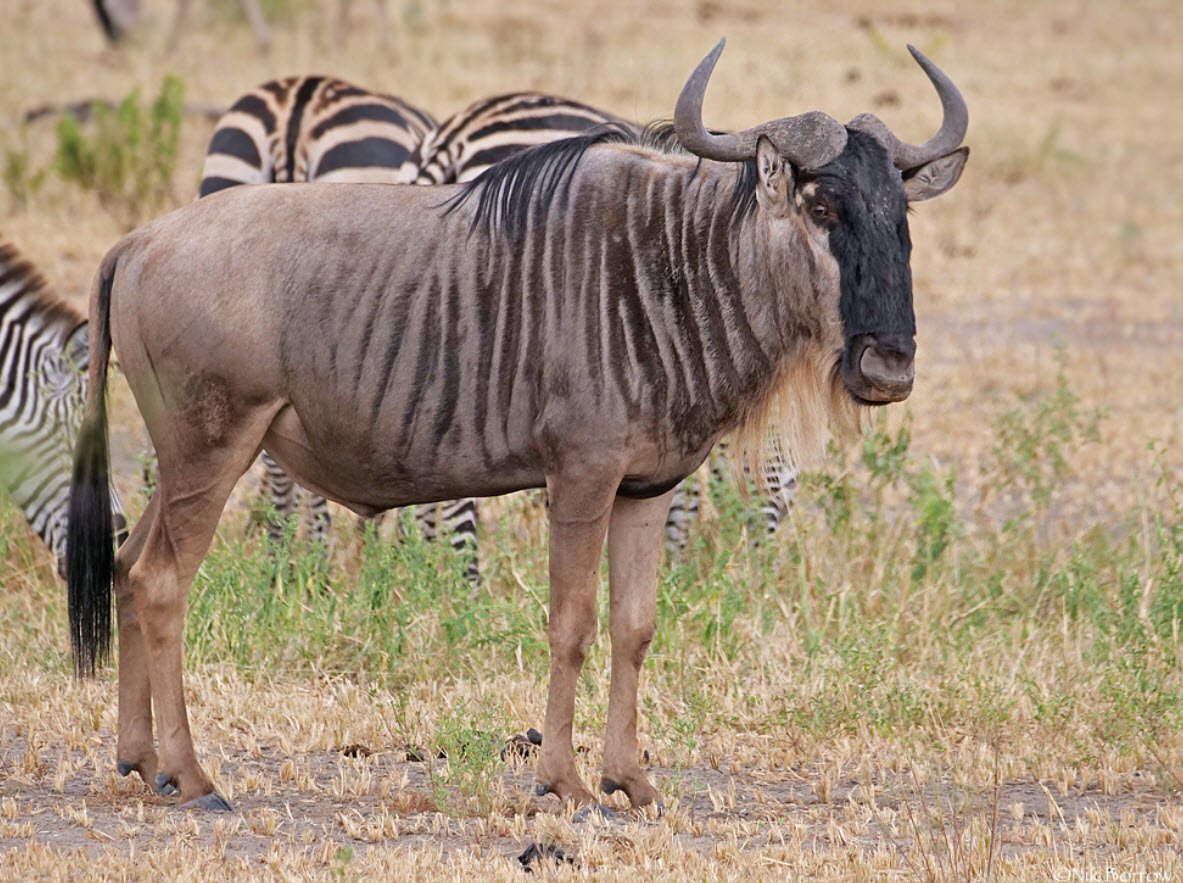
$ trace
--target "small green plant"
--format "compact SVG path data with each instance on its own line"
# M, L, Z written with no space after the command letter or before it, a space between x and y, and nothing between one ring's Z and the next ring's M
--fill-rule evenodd
M427 769L435 803L444 811L454 816L489 815L497 800L500 771L505 767L499 755L506 723L487 709L474 710L462 704L440 718L436 728L434 747L445 763L437 765L429 760Z
M63 116L58 124L55 168L60 177L96 194L102 206L130 227L159 211L172 200L172 181L176 165L184 95L184 81L173 75L166 75L162 82L159 94L146 110L142 105L138 89L134 90L113 108L96 106L92 126L85 127L72 115Z
M1099 429L1103 414L1100 410L1083 408L1079 397L1070 387L1063 351L1056 356L1059 364L1055 389L1049 394L1038 397L1024 406L1005 413L998 422L995 442L982 470L989 480L986 486L1013 499L1013 511L1005 526L1008 531L1043 522L1051 506L1055 492L1070 472L1070 457L1085 444L1099 440Z
M30 199L41 187L48 173L46 168L34 169L31 153L22 133L22 141L20 147L5 150L3 176L5 186L16 207L22 209L27 206Z

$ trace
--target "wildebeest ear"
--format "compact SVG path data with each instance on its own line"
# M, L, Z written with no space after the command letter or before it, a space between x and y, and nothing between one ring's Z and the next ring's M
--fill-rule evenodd
M761 136L757 143L755 160L757 172L757 197L760 204L767 209L783 206L787 203L787 196L792 184L792 170L790 165L784 158L769 138Z
M81 372L85 372L88 366L89 344L88 323L84 322L72 331L65 341L64 348L65 359L72 367Z
M908 203L925 200L941 195L953 187L959 179L969 156L969 147L962 147L951 153L905 172L904 188Z

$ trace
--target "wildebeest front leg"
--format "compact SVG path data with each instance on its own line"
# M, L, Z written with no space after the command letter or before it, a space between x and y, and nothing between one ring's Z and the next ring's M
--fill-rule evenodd
M117 552L114 586L117 600L118 646L118 732L116 758L118 771L125 776L137 771L146 784L153 786L157 770L157 756L153 742L151 696L147 656L133 594L130 589L129 572L140 556L151 524L157 515L158 508L154 495L127 541Z
M607 794L623 789L635 808L658 801L660 795L642 771L639 763L637 739L637 696L639 672L655 630L657 570L662 553L662 540L673 491L659 497L645 500L618 498L612 510L608 538L610 588L611 681L601 787Z
M572 736L575 695L579 674L596 632L599 565L617 480L596 483L548 481L550 505L550 615L548 632L551 656L549 690L544 727L545 737L536 774L539 793L553 792L563 799L582 804L594 803L594 798L579 777L575 764Z

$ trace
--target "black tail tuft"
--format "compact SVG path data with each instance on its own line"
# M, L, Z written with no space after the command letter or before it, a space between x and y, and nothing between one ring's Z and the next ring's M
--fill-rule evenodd
M90 371L85 417L77 440L69 505L66 551L70 633L76 672L79 677L91 676L110 655L111 637L112 581L115 566L114 527L110 494L108 423L106 403L106 378L110 347L109 308L115 268L105 266L99 281L98 302L91 308Z

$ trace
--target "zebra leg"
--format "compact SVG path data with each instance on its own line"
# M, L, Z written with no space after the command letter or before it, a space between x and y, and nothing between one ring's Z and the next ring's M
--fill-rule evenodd
M331 518L328 508L327 500L322 496L304 490L300 495L307 504L307 511L305 525L308 540L327 560L331 525Z
M434 503L416 505L414 511L422 539L429 543L435 542L438 536L439 503Z
M768 490L759 511L764 523L763 536L758 531L753 534L753 544L759 543L762 538L776 532L791 508L798 481L798 470L786 462L783 457L778 455L769 459L765 467L765 481Z
M279 545L284 539L287 527L287 521L296 510L297 498L295 483L269 454L264 451L261 458L265 470L262 491L265 496L269 497L269 501L274 511L274 516L269 515L266 521L266 527L268 538L272 545Z
M118 730L116 754L117 770L125 777L135 770L146 785L154 785L158 759L154 745L149 664L138 612L129 581L130 569L140 557L150 527L156 516L158 505L154 494L133 532L117 553L114 581L118 635Z
M477 532L479 521L478 505L475 498L463 498L442 504L442 518L450 537L451 546L458 559L464 563L464 575L468 583L475 588L480 584L480 576Z
M656 593L657 571L661 555L661 536L675 490L647 501L617 498L612 509L608 537L610 588L611 677L601 788L607 794L623 789L635 808L659 801L659 794L640 767L637 740L637 697L639 673L656 628Z
M674 491L665 522L665 547L668 554L672 557L682 552L688 544L690 528L698 519L701 501L701 487L696 476L691 476L678 485Z
M545 735L536 772L538 794L552 793L579 804L594 804L594 797L581 780L576 767L572 737L576 688L583 663L596 633L599 562L620 476L604 478L602 472L597 482L594 474L588 477L547 476L550 505L550 614L548 632L550 647L550 676L544 728Z

